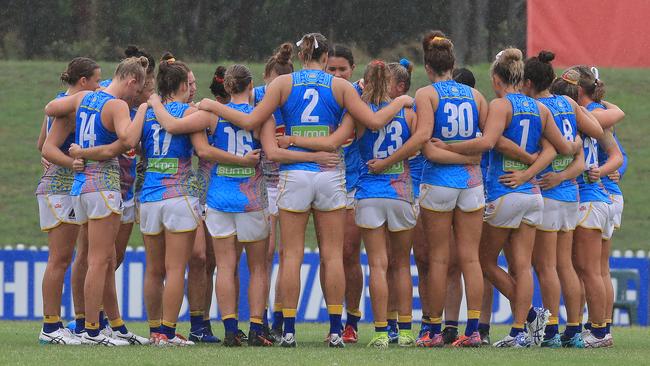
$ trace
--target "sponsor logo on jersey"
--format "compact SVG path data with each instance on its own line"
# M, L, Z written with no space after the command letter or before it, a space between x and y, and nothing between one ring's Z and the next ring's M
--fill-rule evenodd
M507 172L510 171L522 171L527 170L529 166L528 165L516 160L504 157L503 164L503 171Z
M219 164L217 170L217 175L222 176L238 178L243 178L252 177L255 173L255 168L251 167L245 167L237 165Z
M564 171L569 165L573 160L573 156L567 155L559 155L553 160L552 165L552 169L557 172Z
M291 129L291 135L295 136L310 137L324 137L329 136L330 132L328 126L292 126Z
M178 158L154 158L148 160L147 171L156 173L165 174L176 174L178 171Z

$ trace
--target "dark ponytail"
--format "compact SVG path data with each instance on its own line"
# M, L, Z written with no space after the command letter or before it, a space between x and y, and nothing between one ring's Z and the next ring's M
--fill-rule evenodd
M435 73L440 76L454 68L455 60L452 41L448 39L443 32L437 30L435 31L431 31L423 37L422 44L425 64Z
M143 50L139 49L136 45L129 45L124 49L124 54L126 58L133 57L139 57L143 56L146 57L149 63L146 71L147 75L151 75L154 73L156 64L153 56Z
M554 53L550 51L541 51L538 56L529 58L525 61L524 70L524 80L530 80L536 92L540 92L548 89L555 78L555 73L551 64L555 57Z
M60 80L64 83L71 86L76 84L82 77L90 78L94 74L95 70L101 67L93 60L88 58L82 57L77 57L70 61L66 69L60 76Z
M230 96L226 91L224 85L226 68L223 66L218 66L215 71L209 88L211 92L215 98L219 97L227 100Z
M182 83L186 83L188 80L189 67L181 61L177 61L173 55L169 52L165 52L161 59L158 69L157 80L156 78L158 92L163 100L170 97L174 92L178 90Z

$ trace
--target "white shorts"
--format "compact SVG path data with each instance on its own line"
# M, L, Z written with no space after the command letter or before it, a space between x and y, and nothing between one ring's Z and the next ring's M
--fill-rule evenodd
M610 204L603 202L580 202L579 209L578 222L577 226L588 229L598 230L602 232L604 239L609 239L611 235L610 231L613 231L613 226L610 227Z
M142 202L140 205L140 229L143 235L158 235L164 230L172 232L187 232L195 230L200 222L201 209L199 198L190 196L180 196L153 202Z
M355 209L355 200L356 188L346 193L346 209Z
M214 238L224 238L236 235L239 242L253 242L266 239L269 235L268 213L264 210L240 213L234 213L219 211L208 208L206 218L206 223L209 233Z
M278 188L276 187L267 187L268 207L268 211L270 215L277 216L278 214L278 208L277 204L278 194Z
M316 172L297 170L291 170L289 171L281 171L279 179L277 204L278 208L286 211L297 212L306 212L313 208L319 211L331 211L344 208L346 207L346 198L345 175L343 171L330 171Z
M417 213L414 205L403 200L382 198L369 198L356 201L355 214L355 221L358 227L369 229L374 229L380 227L386 223L388 227L388 230L393 232L411 229L416 225L417 219Z
M578 221L579 202L569 202L556 200L547 198L543 198L544 204L542 223L538 226L538 230L553 232L561 231L566 232L574 230Z
M537 227L542 223L542 219L544 206L544 202L540 194L528 194L515 192L509 193L487 204L484 219L488 224L494 227L512 229L518 229L522 222L529 225Z
M619 229L621 225L622 221L622 215L624 207L624 199L622 195L611 195L610 198L612 202L611 209L611 220L613 224L615 229Z
M39 206L40 227L42 231L46 232L58 226L62 223L74 224L78 224L73 205L71 196L63 194L54 194L50 195L46 194L36 195Z
M121 223L124 224L134 223L136 218L136 212L135 201L136 200L132 199L123 203L123 210L121 219Z
M102 219L114 213L120 215L122 214L123 205L121 195L119 192L109 191L101 191L95 192L84 193L78 196L72 196L72 199L74 210L78 223L84 224L90 219Z
M453 211L456 207L465 212L473 212L484 208L485 202L484 189L482 185L472 188L460 189L426 184L420 184L419 206L430 211L441 212L448 212Z

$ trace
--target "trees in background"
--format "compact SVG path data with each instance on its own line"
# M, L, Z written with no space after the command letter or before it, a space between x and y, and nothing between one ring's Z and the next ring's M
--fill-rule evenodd
M498 49L508 45L525 48L526 17L525 0L415 0L400 2L391 0L158 0L25 0L12 2L0 8L0 58L38 58L67 59L81 54L99 59L117 59L126 44L136 44L155 53L170 50L186 59L201 60L231 59L236 60L262 60L280 43L287 40L294 41L303 33L318 31L333 41L348 44L358 53L373 57L395 57L404 56L419 59L419 42L422 34L429 29L441 29L453 38L460 64L490 61Z

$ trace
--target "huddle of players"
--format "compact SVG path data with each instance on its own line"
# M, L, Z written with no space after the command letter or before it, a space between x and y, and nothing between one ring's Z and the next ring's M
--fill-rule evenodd
M431 83L409 98L411 63L370 62L361 81L350 83L355 64L349 48L330 45L322 35L310 32L296 43L303 69L294 73L291 44L283 44L265 65L264 86L254 88L250 71L243 64L217 69L210 87L216 99L191 104L196 82L188 66L167 53L160 61L154 83L153 58L131 47L109 84L97 91L101 71L94 61L78 57L61 77L70 88L48 104L40 142L46 170L37 191L42 229L48 232L50 255L43 283L44 319L41 343L122 345L131 344L183 345L220 340L211 333L209 314L213 270L217 267L216 295L225 329L224 346L240 346L246 338L250 346L296 346L295 325L306 223L313 212L321 260L321 281L330 320L327 342L333 348L356 342L362 279L359 257L361 238L367 251L375 335L368 346L386 348L391 341L403 346L439 347L449 343L464 348L488 343L493 285L511 301L514 322L510 332L496 347L602 347L612 345L610 330L613 295L607 262L613 229L619 225L624 200L617 184L624 159L612 129L625 115L616 105L602 101L604 90L596 68L571 67L557 79L551 66L553 54L545 51L524 61L520 50L509 48L497 54L490 71L496 98L489 103L473 86L473 76L466 70L456 70L452 41L436 30L423 37L424 65ZM122 260L133 222L138 216L146 248L145 303L151 331L148 339L129 332L118 313L113 272ZM59 313L63 275L69 264L78 230L81 236L73 270L76 328L73 333L62 326ZM247 250L251 323L248 336L238 329L238 259L243 249ZM416 259L423 312L422 329L417 337L411 332L411 248ZM184 292L184 274L189 261L190 341L175 333L176 323ZM270 327L266 308L278 221L280 226L280 266ZM469 315L464 335L457 332L461 272L464 280ZM531 308L533 287L531 267L537 271L545 308ZM558 331L560 294L564 295L568 323L563 334ZM581 332L584 291L590 320ZM507 255L508 273L496 264L501 249ZM138 183L135 156L140 153L144 173ZM192 154L199 155L199 169L192 171ZM346 325L341 322L344 301L347 312ZM470 78L466 86L453 78ZM441 330L443 309L447 328Z

